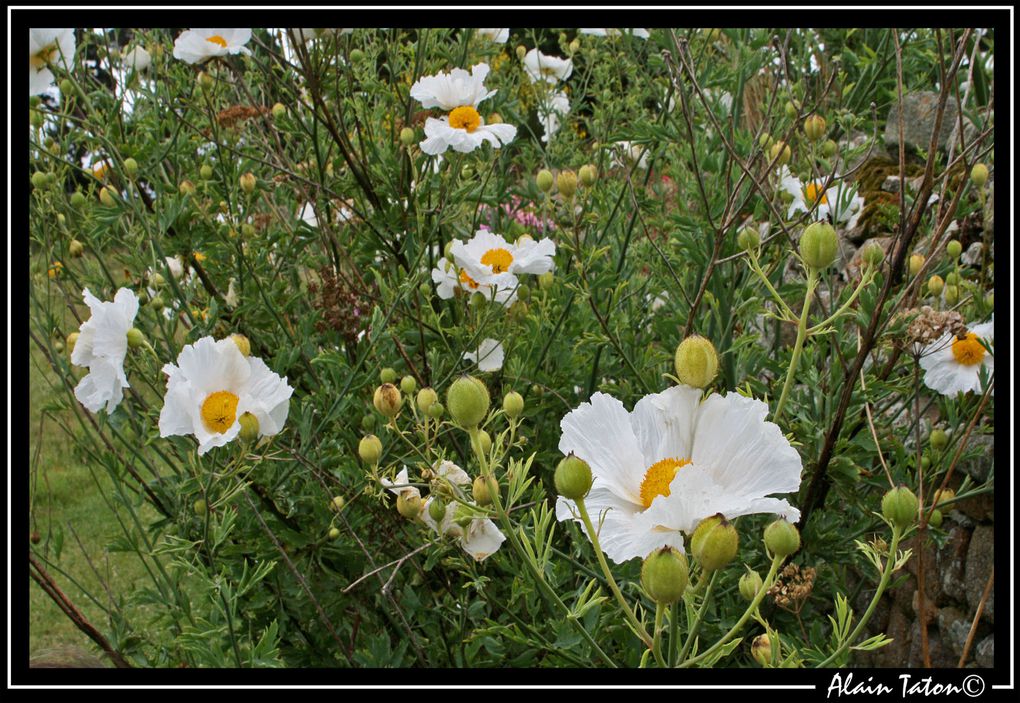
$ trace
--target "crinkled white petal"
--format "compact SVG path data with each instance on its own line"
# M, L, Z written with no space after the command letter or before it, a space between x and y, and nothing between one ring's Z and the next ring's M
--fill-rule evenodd
M123 368L109 359L100 358L94 360L89 367L89 372L79 382L74 390L75 396L90 412L96 413L105 406L108 413L112 412L123 398L123 389L129 387Z
M470 73L457 67L448 73L442 72L436 75L419 78L410 88L410 96L420 102L424 108L437 107L448 112L460 106L476 107L480 102L495 94L495 90L487 91L484 86L484 80L490 69L486 63L480 63L473 66Z
M454 485L466 485L472 483L470 476L460 467L451 461L444 460L437 463L432 469L440 479L444 479Z
M397 474L394 481L390 481L384 477L380 477L380 483L391 492L398 496L404 496L405 498L414 497L420 498L420 491L417 487L409 485L408 469L405 465L401 471Z
M269 436L277 434L282 430L289 412L289 401L294 389L288 385L286 378L282 378L270 369L261 359L253 357L248 359L250 366L250 374L245 382L238 388L239 403L237 412L239 416L245 412L251 412L259 422L259 436Z
M181 33L175 41L173 56L177 59L192 64L200 63L214 57L237 54L250 54L250 50L244 46L251 38L251 28L220 28L216 29L202 28L192 28ZM208 41L213 36L222 38L226 43L226 47L215 41Z
M505 358L504 351L502 344L496 340L489 338L485 338L480 344L477 352L465 352L462 357L469 361L477 363L479 370L483 372L494 372L501 369Z
M498 550L506 538L491 519L476 518L470 522L466 532L461 539L461 545L464 550L477 561L482 561Z
M481 37L488 39L496 43L506 43L509 37L509 28L480 28L475 30L476 34Z
M526 74L531 82L544 81L554 85L559 81L568 79L573 69L572 60L544 54L534 47L524 56L523 63Z

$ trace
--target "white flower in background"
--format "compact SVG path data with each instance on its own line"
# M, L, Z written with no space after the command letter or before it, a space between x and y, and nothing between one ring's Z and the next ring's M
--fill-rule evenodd
M474 280L462 269L458 269L455 265L444 257L437 262L437 266L431 272L432 279L437 287L437 293L441 299L452 299L458 289L465 291L469 294L478 291L487 299L509 306L516 301L519 283L515 275L507 273L493 278L489 284L481 284Z
M582 28L578 30L582 34L598 36L609 36L611 37L620 36L627 33L631 34L635 37L643 39L648 39L650 35L647 29L643 28L619 29L621 28Z
M472 152L487 141L496 148L513 140L518 132L516 127L502 123L485 125L477 109L479 103L495 94L495 90L487 91L483 83L490 70L488 64L480 63L472 67L471 73L457 67L450 72L420 78L410 89L410 96L422 103L424 108L439 108L449 113L441 119L427 118L424 129L426 139L419 144L424 153L431 155L441 154L450 148L462 153Z
M237 278L231 277L228 283L228 290L224 297L225 304L231 309L236 308L240 301L239 291L237 289Z
M201 63L211 58L228 55L243 54L247 55L252 52L244 46L251 39L252 33L250 28L219 28L215 29L199 28L192 28L181 33L175 41L173 53L174 58L193 64Z
M538 106L539 120L543 127L544 132L541 138L542 142L547 142L559 129L561 125L561 118L570 112L570 101L565 92L555 91L543 99Z
M390 481L384 477L380 477L380 483L393 493L399 497L403 496L406 499L413 497L420 498L420 491L417 487L409 485L408 469L405 465L401 471L397 474L394 481Z
M646 556L656 548L670 546L684 550L684 533L691 533L702 519L720 513L729 519L753 513L775 513L795 522L800 512L785 500L766 496L798 490L801 478L801 459L776 424L764 420L770 411L765 403L735 394L713 394L702 401L702 390L680 385L640 399L630 413L619 400L600 392L562 418L559 450L565 454L572 452L590 465L594 481L585 503L595 524L603 520L599 540L606 554L617 563ZM557 502L558 520L576 519L574 502L560 497Z
M87 152L80 160L83 167L91 172L94 177L99 180L105 180L113 168L113 163L110 159L103 156L97 152Z
M525 55L523 62L525 70L531 82L544 81L554 85L559 81L566 80L571 75L573 68L572 60L544 54L534 47Z
M863 211L864 199L853 186L842 181L835 182L832 186L823 192L825 181L810 181L806 185L792 175L787 166L780 168L780 184L782 189L793 198L788 211L788 218L792 219L799 212L810 212L814 207L818 220L830 218L835 225L845 225L848 230L855 227Z
M472 362L477 363L478 369L483 372L495 372L502 368L505 356L502 344L496 340L489 338L485 338L480 344L477 352L466 352L462 355L464 359Z
M306 202L301 208L298 216L301 221L313 228L318 228L318 221L313 204L310 202Z
M74 392L77 399L91 412L96 413L105 405L107 413L112 412L123 398L123 389L129 386L123 366L128 348L127 333L132 327L139 308L138 298L134 292L126 288L119 289L112 302L99 301L86 287L83 291L83 297L91 312L91 317L80 325L79 335L71 354L71 363L77 366L89 368L89 372L77 385Z
M352 33L354 28L293 28L292 31L299 41L307 43L316 39L332 36L338 36Z
M464 486L473 483L468 473L451 461L447 460L443 460L436 463L433 467L433 471L437 478L448 482L453 485Z
M619 141L614 144L613 164L619 167L630 168L636 164L638 168L646 168L649 149L647 145L635 143L630 141Z
M234 439L241 430L240 418L248 412L257 420L259 436L274 435L281 431L288 415L290 398L293 391L285 379L269 369L261 359L244 356L234 341L228 338L217 341L207 336L183 348L175 364L166 364L162 369L167 376L167 390L159 420L160 436L194 435L199 443L198 454L203 455L213 447L222 446Z
M944 395L954 396L958 393L982 392L981 375L985 369L989 378L994 369L994 356L987 351L980 340L984 341L989 347L993 347L994 337L994 316L989 321L969 328L965 336L961 337L948 333L925 349L922 353L919 364L925 372L923 380L926 386Z
M70 67L74 58L76 44L72 28L53 29L45 28L29 29L30 96L41 94L53 86L55 76L48 66L52 65L60 66L65 64Z
M123 67L128 70L142 71L146 69L151 65L152 59L148 51L143 46L136 46L123 54Z
M505 43L509 37L509 28L479 28L474 31L479 36L488 39L496 43Z
M430 495L425 502L420 516L423 521L438 534L452 537L458 540L462 548L477 561L481 561L497 551L506 538L491 519L483 518L472 518L465 528L456 522L456 515L459 504L455 501L448 501L443 519L438 523L431 517L429 509L434 498ZM468 505L476 505L473 501Z
M450 250L456 264L473 281L480 284L493 284L502 274L541 274L552 270L554 265L555 243L547 237L537 241L525 234L514 243L510 243L499 234L486 230L478 230L473 238L466 242L459 240L453 242Z

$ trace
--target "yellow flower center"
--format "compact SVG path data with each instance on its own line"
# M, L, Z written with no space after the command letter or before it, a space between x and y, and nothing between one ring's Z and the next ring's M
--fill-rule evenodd
M984 347L973 332L969 332L963 337L956 337L952 343L952 352L956 361L962 365L969 366L975 365L981 363L986 352Z
M822 188L822 184L813 182L807 184L804 189L806 199L809 205L822 204L827 204L827 196Z
M456 129L465 129L468 133L472 133L481 125L481 117L474 107L468 106L461 106L456 108L449 113L449 126Z
M507 249L501 248L495 248L487 251L483 254L480 260L483 264L491 266L493 273L502 273L508 270L513 261L513 255Z
M59 55L59 49L58 44L54 42L42 48L36 53L30 56L30 63L31 67L37 70L44 68L50 62L56 59Z
M654 499L659 496L670 496L670 484L680 468L692 462L690 459L666 458L655 463L647 470L640 487L640 495L645 508L650 507Z
M109 163L105 161L102 161L93 166L93 173L94 177L98 179L103 180L109 171L110 167Z
M206 38L206 41L216 44L223 48L227 48L227 42L222 36L218 35L213 35Z
M478 288L479 284L466 273L468 272L461 270L459 277L461 284L469 287L474 290Z
M201 411L201 417L206 427L210 432L223 433L233 426L236 419L236 412L239 400L238 396L228 391L218 391L209 395L202 404Z

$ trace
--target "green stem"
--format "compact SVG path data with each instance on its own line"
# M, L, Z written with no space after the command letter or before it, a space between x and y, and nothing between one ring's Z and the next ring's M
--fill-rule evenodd
M712 572L702 604L697 613L694 621L689 631L682 650L679 655L679 660L682 661L686 659L693 645L708 605L718 570ZM700 582L696 591L700 591L701 587Z
M655 658L660 667L665 667L665 661L662 655L662 640L661 636L663 616L664 615L665 605L661 603L656 603L655 622L653 637L653 644L652 651Z
M809 333L807 322L814 290L818 280L817 271L809 270L803 309L799 320L797 335L787 375L777 407L772 419L773 423L778 423L796 373L805 341Z
M775 289L765 273L761 268L755 252L748 251L749 264L752 270L760 279L770 293L774 300L779 306L785 318L792 320L796 317L791 309Z
M679 601L670 607L669 620L668 658L667 665L671 668L675 666L677 661L677 654L679 643Z
M596 557L610 588L635 632L648 648L652 648L653 642L643 624L639 621L623 595L613 576L599 542L597 533L593 526L584 502L583 498L575 501L579 513L594 548Z
M874 277L873 270L869 270L862 278L857 287L845 303L836 311L832 315L822 322L809 328L807 332L809 336L821 331L843 314L854 302L865 287L870 284Z

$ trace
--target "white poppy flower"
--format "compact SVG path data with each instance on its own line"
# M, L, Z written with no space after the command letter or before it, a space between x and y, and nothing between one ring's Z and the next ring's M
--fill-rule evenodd
M630 168L636 164L638 168L646 168L650 147L644 144L640 144L629 141L620 141L614 143L613 165L620 167Z
M475 30L475 34L496 43L506 43L509 37L509 28L479 28Z
M765 420L769 410L765 403L735 394L713 394L701 401L702 390L680 385L640 399L630 413L619 400L600 392L562 418L559 448L564 454L573 453L589 464L595 481L585 502L594 523L601 521L600 542L605 553L617 563L646 556L656 548L670 546L684 550L683 533L691 533L702 519L720 513L729 519L753 513L775 513L795 522L800 512L786 501L766 496L796 491L800 485L801 459L777 425ZM576 519L574 502L560 497L557 502L558 520Z
M650 35L647 29L643 28L619 29L621 28L582 28L578 31L583 34L598 36L619 36L625 33L629 33L638 38L644 39L648 39Z
M448 501L443 519L438 523L431 517L429 509L433 497L429 496L425 502L420 516L423 521L438 534L452 537L458 540L462 548L477 561L481 561L497 551L506 538L491 519L483 518L473 518L465 529L454 520L459 503L455 501Z
M126 69L132 69L139 72L148 68L151 64L152 60L151 56L147 50L141 46L135 46L123 55L123 64Z
M417 487L409 485L408 469L405 465L401 471L397 474L394 481L390 481L384 477L380 477L380 483L398 497L403 496L405 499L413 497L420 498L420 491Z
M193 434L199 443L198 454L203 455L213 447L222 446L236 437L241 429L239 418L246 413L251 413L258 422L259 436L274 435L281 431L288 415L290 398L293 391L285 379L269 369L261 359L244 356L231 338L215 341L210 337L204 337L193 344L185 346L178 357L177 364L166 364L162 369L167 375L167 391L159 420L160 437Z
M437 287L437 293L441 299L452 299L458 289L471 293L478 291L487 299L500 303L506 306L512 305L516 300L519 283L518 279L512 274L507 273L492 277L489 283L483 285L472 279L463 269L459 269L444 257L437 262L437 266L431 272L432 279Z
M958 393L981 392L982 388L980 378L982 370L986 370L989 378L994 369L994 356L988 352L979 340L984 340L990 348L994 344L994 317L987 322L976 325L968 330L966 337L960 338L950 333L945 335L924 350L919 363L925 374L923 379L926 386L944 395L954 396Z
M173 53L174 58L193 64L201 63L211 58L228 55L243 54L248 55L252 52L244 46L251 38L252 33L250 28L192 28L181 33L175 41Z
M433 471L439 479L445 480L454 485L462 486L471 484L472 480L467 472L451 461L447 460L443 460L433 465Z
M70 66L74 58L76 44L72 28L51 29L47 28L31 28L29 32L30 96L40 94L51 88L56 78L48 66L65 64Z
M526 73L532 83L544 81L554 85L559 81L568 79L573 69L572 60L544 54L534 47L525 55L523 62Z
M544 130L541 140L546 143L559 129L561 125L561 118L570 112L570 101L565 92L555 91L538 105L539 120Z
M554 265L555 244L550 238L544 238L537 242L529 236L523 236L514 243L507 242L501 235L487 230L478 230L473 238L466 242L455 240L450 251L457 265L471 280L480 284L493 284L498 276L507 273L515 275L524 274L541 274L552 270Z
M485 338L480 344L477 352L465 352L462 357L466 360L477 363L479 370L483 372L495 372L502 368L505 357L504 350L502 344L496 340L489 338Z
M834 224L844 225L850 230L855 227L863 211L864 198L858 194L857 189L840 181L822 193L824 181L812 181L804 185L800 180L793 176L787 167L783 166L780 170L780 187L793 198L787 216L791 220L798 212L809 212L816 206L816 218L821 219L830 218Z
M89 372L75 387L75 397L91 412L96 413L105 405L108 413L112 412L123 398L123 389L130 387L123 367L128 348L127 333L132 327L139 308L138 298L134 292L126 288L119 289L112 302L99 301L87 288L83 290L83 297L91 312L90 319L82 323L79 329L79 336L71 355L72 365L89 368Z

